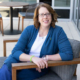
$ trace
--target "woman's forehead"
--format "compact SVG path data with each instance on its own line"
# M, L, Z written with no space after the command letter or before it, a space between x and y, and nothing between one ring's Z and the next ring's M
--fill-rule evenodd
M49 13L48 9L45 7L40 7L38 12L41 13Z

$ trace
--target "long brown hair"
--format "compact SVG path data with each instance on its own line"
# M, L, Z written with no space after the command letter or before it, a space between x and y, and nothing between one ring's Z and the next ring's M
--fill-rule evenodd
M38 19L39 9L42 7L48 8L47 9L51 14L52 19L51 26L54 27L55 27L55 23L57 22L57 18L58 16L56 12L55 12L51 6L45 3L43 3L38 6L37 7L34 12L34 18L33 16L34 21L34 25L36 29L40 26L40 22L39 24Z

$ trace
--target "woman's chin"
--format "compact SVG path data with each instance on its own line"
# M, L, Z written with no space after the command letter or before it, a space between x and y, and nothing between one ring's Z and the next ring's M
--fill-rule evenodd
M51 26L49 25L44 25L45 28L49 28Z

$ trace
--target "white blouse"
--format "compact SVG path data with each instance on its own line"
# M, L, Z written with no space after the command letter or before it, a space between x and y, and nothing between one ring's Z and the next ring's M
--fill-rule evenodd
M40 52L43 44L45 40L47 35L43 37L40 37L39 34L40 33L38 33L36 38L31 48L29 55L33 55L37 57L41 56L40 55Z

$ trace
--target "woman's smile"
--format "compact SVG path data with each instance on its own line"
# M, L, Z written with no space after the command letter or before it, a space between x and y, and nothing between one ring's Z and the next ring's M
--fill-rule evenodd
M49 20L45 20L42 22L47 23L49 22Z

